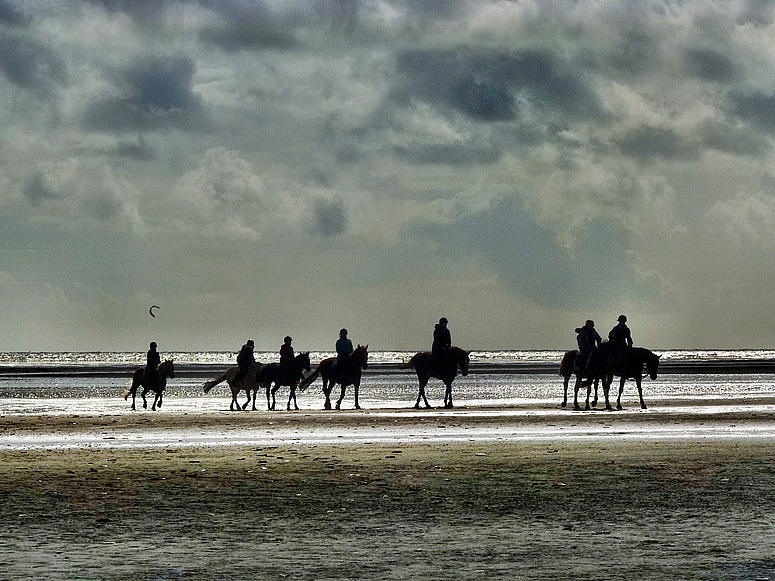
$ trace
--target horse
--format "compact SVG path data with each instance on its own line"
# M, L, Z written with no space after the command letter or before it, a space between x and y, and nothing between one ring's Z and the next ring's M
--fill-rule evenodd
M579 388L583 384L582 379L582 374L579 369L574 369L576 359L579 352L578 350L570 350L565 353L561 361L559 371L559 375L563 377L564 382L564 397L560 407L566 408L568 397L568 389L570 377L576 372L577 379L574 387L574 409L580 410L577 397ZM586 408L588 411L592 407L596 407L598 400L598 390L600 378L595 377L587 380L587 389ZM594 383L595 395L590 407L589 397L590 397L592 383Z
M642 392L643 371L645 366L648 376L654 381L657 377L660 356L647 349L638 347L627 348L624 364L620 360L620 354L617 346L610 342L606 342L592 352L589 363L590 372L601 375L603 380L603 388L607 410L613 409L609 401L609 390L614 376L620 377L620 386L617 401L617 410L622 410L621 398L627 378L635 379L638 391L641 409L647 409Z
M275 410L275 394L281 385L290 386L290 392L287 409L290 410L292 400L296 410L300 409L296 402L296 391L297 385L304 375L304 371L310 372L311 366L308 352L295 356L293 360L289 361L286 368L281 377L279 363L272 363L263 366L259 372L257 380L258 384L266 389L267 404L269 410ZM271 391L271 404L270 401L270 389L273 382L275 387ZM255 398L253 410L255 410Z
M319 375L322 377L325 400L324 409L331 410L330 394L337 383L341 385L341 394L335 405L336 409L340 409L341 403L345 395L346 388L349 384L354 386L355 409L361 409L358 397L362 371L368 367L368 345L364 346L359 345L352 353L335 368L336 358L332 357L322 360L312 374L299 385L298 391L303 391L316 380Z
M253 410L256 409L255 404L256 394L258 390L257 376L260 370L264 366L259 362L253 362L241 383L236 383L235 379L239 371L239 366L231 367L222 375L203 384L204 392L207 393L215 386L224 381L228 383L232 393L232 399L230 403L230 411L237 411L246 409L249 404L253 401ZM237 399L238 394L244 389L247 396L247 400L244 405L240 406Z
M131 393L132 397L132 410L136 410L135 401L138 387L142 385L143 387L141 394L143 401L143 408L147 408L146 393L152 389L156 395L152 407L153 412L162 406L163 394L166 387L166 382L167 378L174 378L174 365L173 360L166 360L157 367L158 381L156 385L147 385L145 378L145 367L141 367L134 372L131 387L127 389L124 395L126 401Z
M414 407L419 410L421 398L424 402L426 408L431 408L425 394L425 387L432 376L439 379L445 384L444 407L448 409L453 408L452 397L452 383L456 377L458 366L464 376L468 375L470 352L454 346L446 350L446 356L440 357L433 369L429 368L428 362L431 352L426 351L416 353L408 362L404 362L404 368L414 367L419 383L419 391L417 400Z

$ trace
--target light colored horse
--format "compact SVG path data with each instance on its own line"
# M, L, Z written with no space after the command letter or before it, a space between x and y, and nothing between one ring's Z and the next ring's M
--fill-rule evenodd
M328 358L321 361L313 373L299 385L298 391L303 391L313 383L320 374L323 380L323 390L326 399L323 409L331 409L330 395L336 383L341 384L341 394L335 405L336 409L340 409L341 403L345 395L346 388L349 384L354 386L355 409L361 409L359 403L359 389L362 372L368 365L368 345L364 346L358 345L348 358L335 368L336 357Z
M166 360L157 367L158 380L157 385L147 385L145 378L145 367L141 367L134 372L131 387L127 389L124 395L125 401L132 394L132 410L136 409L135 403L137 390L142 384L143 389L141 396L143 400L143 408L147 408L146 393L152 390L156 393L151 410L155 411L162 406L163 394L166 387L166 382L167 378L174 378L174 365L173 360Z
M444 396L444 408L453 408L452 397L452 384L457 374L457 369L460 368L462 375L467 376L469 371L470 352L454 346L444 352L445 356L441 356L434 364L429 359L432 353L427 351L416 353L409 361L404 363L405 368L414 367L419 383L418 397L414 407L419 410L421 398L423 400L426 408L431 408L425 393L425 389L431 377L439 379L445 384L446 388Z
M232 393L232 399L230 403L230 410L233 411L245 410L252 400L253 404L253 410L256 410L255 401L259 385L257 381L257 376L263 365L259 362L253 362L247 373L242 381L238 383L234 380L239 372L239 367L230 367L225 373L218 377L203 384L204 392L207 393L216 386L222 382L226 381L230 388ZM248 399L241 407L238 402L237 397L244 388Z

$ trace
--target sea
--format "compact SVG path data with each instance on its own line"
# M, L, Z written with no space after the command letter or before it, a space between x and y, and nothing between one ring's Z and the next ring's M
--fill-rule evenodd
M145 352L0 352L0 414L124 413L131 404L123 399L133 373L145 360ZM645 399L693 398L700 399L714 398L735 399L775 397L775 350L667 350L653 350L661 357L660 372L656 380L643 379ZM506 350L502 351L472 351L469 375L457 377L453 385L455 406L542 405L557 407L563 396L563 381L558 372L563 350ZM174 359L176 376L168 381L164 406L166 412L195 412L228 410L232 394L224 382L205 395L202 386L205 381L216 378L236 362L236 352L162 352L162 359ZM417 377L403 365L415 353L404 351L378 351L369 353L369 366L364 372L359 395L361 406L366 409L414 407L418 392ZM321 409L324 401L320 379L298 396L297 401L301 409ZM441 405L445 386L432 379L425 392L432 405ZM629 381L622 402L638 402L634 381ZM256 359L263 363L277 362L278 354L257 352ZM335 355L330 352L310 352L313 368L322 359ZM278 409L283 409L288 395L286 387L277 392ZM348 388L342 408L352 408L352 388ZM259 409L266 409L265 395L259 394Z

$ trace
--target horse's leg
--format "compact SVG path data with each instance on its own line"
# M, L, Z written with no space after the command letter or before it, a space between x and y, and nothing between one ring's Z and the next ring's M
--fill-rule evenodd
M582 410L578 402L578 392L583 382L581 376L582 375L577 374L576 379L574 386L574 410L578 411Z
M561 408L566 408L567 404L568 396L568 392L569 382L571 375L565 375L563 376L564 392L564 396L563 400L561 404Z
M590 397L593 380L589 377L586 384L587 386L587 392L585 404L585 410L591 410L590 401Z
M272 398L270 410L275 410L276 408L276 393L280 386L275 383L274 385L275 386L271 388L271 398Z
M354 391L355 409L361 409L361 407L359 404L359 386L360 380L357 380L354 384Z
M419 387L417 400L415 405L415 409L419 409L421 399L424 400L424 404L427 409L431 408L426 396L425 389L428 382L428 378L418 376Z
M602 379L603 383L603 390L606 410L610 411L613 409L610 403L609 395L610 393L610 387L612 383L613 379L613 374L605 373Z
M342 402L345 396L346 389L346 385L342 382L341 392L340 396L337 401L335 405L335 409L339 410Z
M295 410L299 410L296 397L296 384L292 383L290 387L291 393L291 397L292 397ZM290 397L289 399L289 405L290 403Z
M271 381L270 383L266 385L266 392L267 408L268 410L272 410L271 399L270 395L271 393Z
M639 375L635 378L639 396L641 407L641 409L647 409L647 407L643 398L642 389L642 379Z
M146 395L150 388L144 387L141 393L141 396L143 400L143 408L147 410L147 404Z
M237 398L238 394L241 388L236 386L231 388L232 394L232 399L230 403L230 411L239 411L240 407Z
M447 410L453 408L452 397L452 392L451 381L449 384L445 383L446 386L444 398L444 406Z
M594 381L594 398L591 404L593 408L597 406L598 400L598 390L599 378L595 378Z
M626 380L626 377L622 377L620 381L620 387L618 396L617 401L617 410L621 410L624 408L621 404L621 397L623 393Z
M327 377L323 377L323 392L325 396L325 400L324 407L325 410L331 410L332 406L330 398L330 395L333 388L333 382L330 382Z
M259 386L256 384L252 391L252 406L251 410L253 411L257 411L256 402L257 394Z

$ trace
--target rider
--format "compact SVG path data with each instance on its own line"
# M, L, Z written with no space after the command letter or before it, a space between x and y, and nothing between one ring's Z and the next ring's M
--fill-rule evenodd
M336 342L335 347L337 355L336 360L333 365L332 368L333 375L335 379L337 378L339 369L341 365L350 355L354 350L352 342L348 337L348 329L342 328L339 333L339 338Z
M253 352L254 350L254 340L248 340L246 344L243 345L237 357L237 363L239 367L239 371L235 377L235 383L239 385L242 383L248 372L251 366L255 361Z
M451 334L447 326L449 321L443 316L435 326L433 336L433 340L430 359L428 367L430 371L435 371L438 366L444 362L452 345Z
M579 351L574 364L574 367L582 371L586 369L590 354L595 347L599 347L603 340L595 329L593 320L586 320L585 325L575 329Z
M160 363L160 356L157 350L157 342L151 342L149 346L150 347L147 353L147 357L145 369L145 380L146 386L152 387L158 385L158 367Z
M633 345L630 329L626 326L627 317L621 314L618 318L618 323L609 333L608 337L617 347L619 358L619 363L623 366L626 364L628 351Z
M291 344L293 339L289 336L285 336L284 342L279 351L280 357L278 371L278 380L283 381L289 363L294 359L295 355L294 350Z

